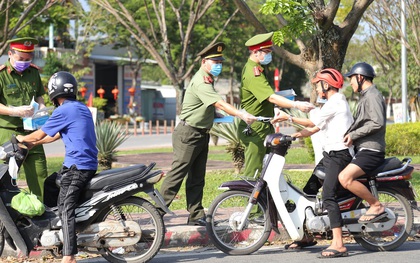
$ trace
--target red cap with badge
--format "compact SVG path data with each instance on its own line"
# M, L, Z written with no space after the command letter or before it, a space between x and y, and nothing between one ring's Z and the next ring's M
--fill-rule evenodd
M34 38L29 37L26 37L22 38L16 38L8 41L7 43L11 44L10 45L10 49L13 50L21 52L29 53L34 51L35 48L34 47L37 43L38 45L38 40Z

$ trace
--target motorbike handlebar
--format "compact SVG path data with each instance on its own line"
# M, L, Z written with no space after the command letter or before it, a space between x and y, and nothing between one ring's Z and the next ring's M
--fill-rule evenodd
M260 116L256 116L256 121L263 122L270 122L272 119L272 117L266 117Z

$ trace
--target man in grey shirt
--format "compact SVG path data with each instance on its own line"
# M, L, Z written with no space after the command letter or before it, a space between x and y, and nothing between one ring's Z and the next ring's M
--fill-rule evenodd
M345 145L354 145L356 153L351 162L339 175L339 180L342 186L361 198L367 201L370 205L368 211L359 219L359 223L368 223L375 222L387 216L385 212L385 208L376 197L374 197L367 187L355 179L365 174L373 171L383 163L385 156L386 109L384 98L380 92L373 83L373 79L375 75L374 69L369 64L362 62L354 65L349 73L344 75L350 78L351 85L354 91L360 93L360 98L354 123L351 125L344 138Z

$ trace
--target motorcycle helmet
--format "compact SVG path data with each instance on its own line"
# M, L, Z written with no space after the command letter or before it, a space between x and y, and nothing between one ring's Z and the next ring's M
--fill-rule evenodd
M344 74L345 77L350 77L354 75L360 75L371 78L373 79L376 75L374 70L372 66L365 62L359 62L354 65L348 73Z
M312 79L312 83L316 83L322 80L326 82L331 86L339 89L343 87L343 83L344 83L343 77L340 72L332 68L327 68L320 71L316 74L315 78Z
M77 82L75 78L70 72L61 71L52 75L48 83L48 90L49 96L51 101L58 107L56 98L69 98L76 99L77 89Z

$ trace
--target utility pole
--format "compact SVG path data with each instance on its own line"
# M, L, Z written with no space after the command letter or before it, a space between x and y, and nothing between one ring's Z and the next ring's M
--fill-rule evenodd
M407 122L407 68L407 58L405 42L406 40L406 22L405 15L406 11L405 4L405 0L401 0L401 25L402 31L401 42L402 40L401 47L401 87L402 93L401 91L402 101L402 115L403 119L402 121L403 123Z

